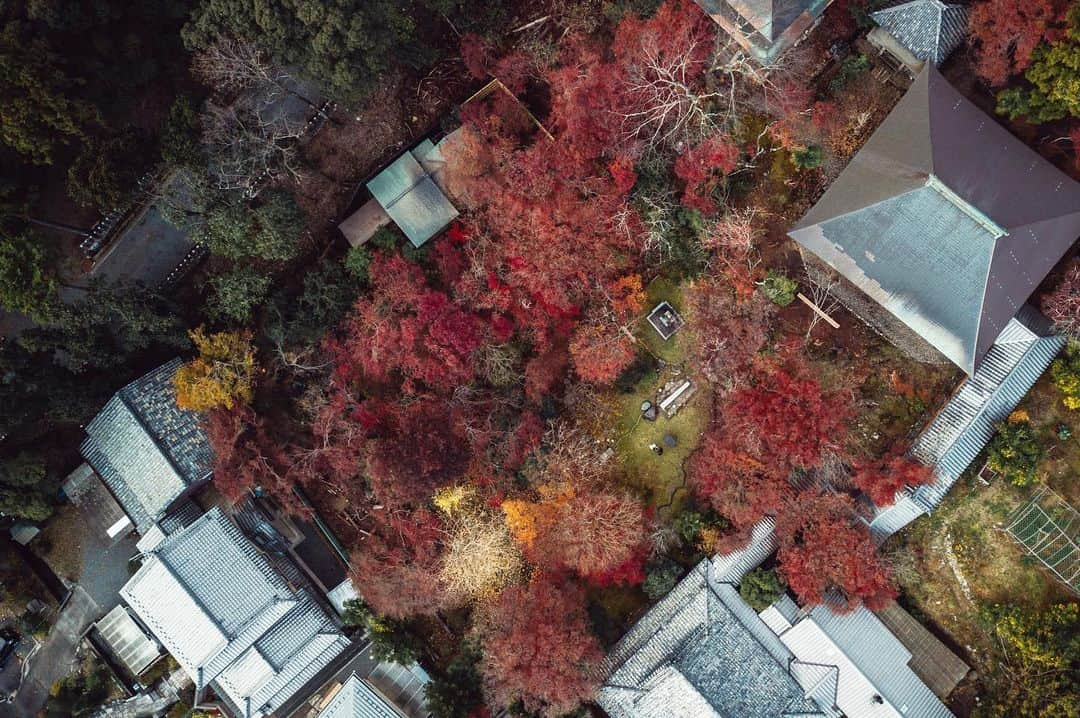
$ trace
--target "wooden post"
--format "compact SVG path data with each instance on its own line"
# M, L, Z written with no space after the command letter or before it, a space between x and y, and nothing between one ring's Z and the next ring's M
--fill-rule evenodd
M800 300L810 308L826 322L835 329L839 329L840 325L812 301L800 292L796 294L799 300Z

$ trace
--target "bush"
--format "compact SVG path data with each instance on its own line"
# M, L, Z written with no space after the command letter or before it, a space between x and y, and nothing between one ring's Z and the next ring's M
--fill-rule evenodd
M209 282L213 292L207 304L207 313L215 319L228 320L237 324L245 324L251 317L253 311L265 300L271 285L271 278L260 274L254 269L248 266L212 278Z
M678 582L682 567L669 559L663 559L657 562L650 563L646 568L646 578L642 586L643 590L650 599L655 601L660 599L672 590Z
M347 271L360 282L366 284L369 280L369 272L371 260L371 252L364 246L359 246L355 247L350 247L344 259L344 266Z
M704 517L700 513L693 511L684 511L677 516L672 524L672 528L685 544L692 546L696 540L699 533L704 527Z
M376 615L361 599L346 600L342 621L346 627L363 628L371 644L371 656L377 660L394 662L404 666L409 666L416 662L421 650L421 642L404 623L385 617Z
M1054 384L1061 393L1064 405L1071 410L1080 409L1080 342L1074 341L1070 342L1061 356L1052 363L1051 370L1051 376Z
M796 281L774 270L770 270L761 284L762 292L774 303L782 307L789 306L794 300L798 285Z
M832 92L836 92L840 90L856 77L868 69L870 65L869 59L863 54L849 56L845 59L837 73L830 82L829 88Z
M1013 484L1019 486L1029 485L1038 481L1038 467L1044 455L1044 450L1035 435L1032 425L1027 420L1011 421L998 425L997 433L990 442L987 464L990 468L1006 477Z
M822 165L824 158L824 153L822 147L815 145L811 145L806 147L795 150L792 154L792 163L797 167L804 170L817 168Z
M756 611L760 612L772 604L783 595L786 589L786 584L774 569L764 569L758 568L748 573L741 581L739 587L739 592L744 601Z

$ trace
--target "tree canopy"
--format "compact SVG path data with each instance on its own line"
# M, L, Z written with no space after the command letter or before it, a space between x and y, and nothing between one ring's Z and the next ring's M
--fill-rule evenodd
M409 6L389 0L330 0L318 3L298 3L287 0L201 0L181 32L185 43L192 50L206 49L220 36L232 36L250 41L267 52L283 66L298 66L304 74L325 88L335 100L352 103L359 100L371 89L378 78L402 59L401 49L413 38L414 24L408 12Z

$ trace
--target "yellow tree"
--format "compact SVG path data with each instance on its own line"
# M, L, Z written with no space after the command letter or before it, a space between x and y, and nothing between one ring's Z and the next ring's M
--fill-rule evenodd
M254 352L251 342L251 334L244 332L224 332L208 334L200 327L189 334L199 353L197 357L179 369L174 378L177 404L182 409L204 412L217 408L231 409L238 403L249 403L252 398L255 367Z

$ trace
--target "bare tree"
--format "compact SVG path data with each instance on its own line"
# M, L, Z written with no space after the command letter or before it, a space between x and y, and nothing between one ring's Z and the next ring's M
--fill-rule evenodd
M839 286L839 281L835 275L831 273L823 277L817 277L807 270L807 277L810 290L810 300L825 314L832 314L840 305L838 298L834 296L834 290ZM805 334L805 339L809 340L814 329L822 319L822 315L812 310L810 321Z
M632 68L627 81L627 93L633 100L630 108L621 113L625 136L630 140L640 140L649 148L692 141L714 133L719 126L711 106L722 96L722 92L701 90L698 80L702 70L696 50L699 44L694 41L685 53L662 53L653 48L643 48L643 59Z
M192 70L206 85L220 92L234 94L248 91L271 100L277 95L292 95L307 104L325 119L329 119L319 105L298 91L290 75L271 61L265 53L249 42L221 36L217 41L196 55L192 64Z
M202 119L204 143L210 158L210 170L219 190L241 190L248 196L254 196L263 182L284 177L300 178L297 144L305 127L256 97L253 93L245 93L229 104L207 103Z

